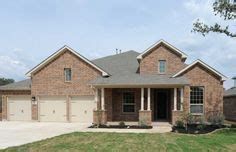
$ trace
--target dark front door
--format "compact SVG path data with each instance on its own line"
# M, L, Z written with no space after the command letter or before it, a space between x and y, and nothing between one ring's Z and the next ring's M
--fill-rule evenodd
M167 119L168 105L168 92L164 90L156 90L154 94L154 120L163 119Z

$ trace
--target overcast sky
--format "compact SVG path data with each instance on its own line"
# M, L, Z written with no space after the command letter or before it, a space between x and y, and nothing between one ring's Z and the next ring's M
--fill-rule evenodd
M164 0L161 1L153 0L78 0L10 0L6 1L2 1L0 7L0 16L1 20L0 25L0 77L14 78L16 80L21 80L26 78L25 73L30 69L64 45L68 45L83 55L90 59L101 57L108 55L115 54L116 47L124 51L133 50L141 52L160 39L164 39L183 51L189 56L186 62L190 63L199 58L224 74L228 77L236 76L236 40L219 34L211 34L204 37L199 34L191 33L192 23L198 18L209 23L213 23L217 21L221 21L220 17L215 17L212 11L212 0L172 0L168 1ZM229 79L225 84L226 88L232 87L233 82ZM235 30L236 26L229 22L231 29Z

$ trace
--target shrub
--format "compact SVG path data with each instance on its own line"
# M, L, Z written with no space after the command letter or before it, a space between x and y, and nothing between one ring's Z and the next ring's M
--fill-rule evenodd
M180 120L177 120L175 123L177 128L184 128L184 122Z
M146 119L143 119L139 121L139 125L143 127L148 126L147 123Z
M231 128L236 128L236 124L231 124Z
M197 129L200 130L202 130L206 128L206 125L204 124L199 124L198 126L197 124Z
M188 124L193 124L194 122L194 118L192 114L190 113L186 113L182 115L182 118L183 122L187 125Z
M119 126L125 127L123 126L125 126L125 122L121 121L120 123L119 121Z
M213 125L223 126L222 125L224 124L224 120L225 118L223 114L221 113L214 113L208 117L208 121Z

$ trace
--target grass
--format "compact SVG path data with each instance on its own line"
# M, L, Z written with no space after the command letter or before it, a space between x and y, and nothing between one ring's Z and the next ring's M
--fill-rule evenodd
M188 135L172 133L158 134L149 134L119 133L84 133L78 132L67 134L44 140L16 147L8 148L2 151L13 151L21 152L29 151L36 152L38 151L47 152L62 151L60 152L81 151L99 151L103 152L108 151L189 151L193 152L206 151L210 151L214 152L221 151L236 151L236 129L227 129L219 131L212 134L204 135Z

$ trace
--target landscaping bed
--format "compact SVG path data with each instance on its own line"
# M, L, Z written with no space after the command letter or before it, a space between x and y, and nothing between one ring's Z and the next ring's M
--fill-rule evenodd
M223 126L211 125L206 125L202 126L204 125L195 124L191 124L191 125L186 126L188 127L183 127L173 126L172 128L172 132L180 133L189 134L205 134L215 131L217 129L226 128L226 126L222 125Z
M150 126L146 126L134 125L93 125L88 128L99 128L114 129L151 129L154 127Z

